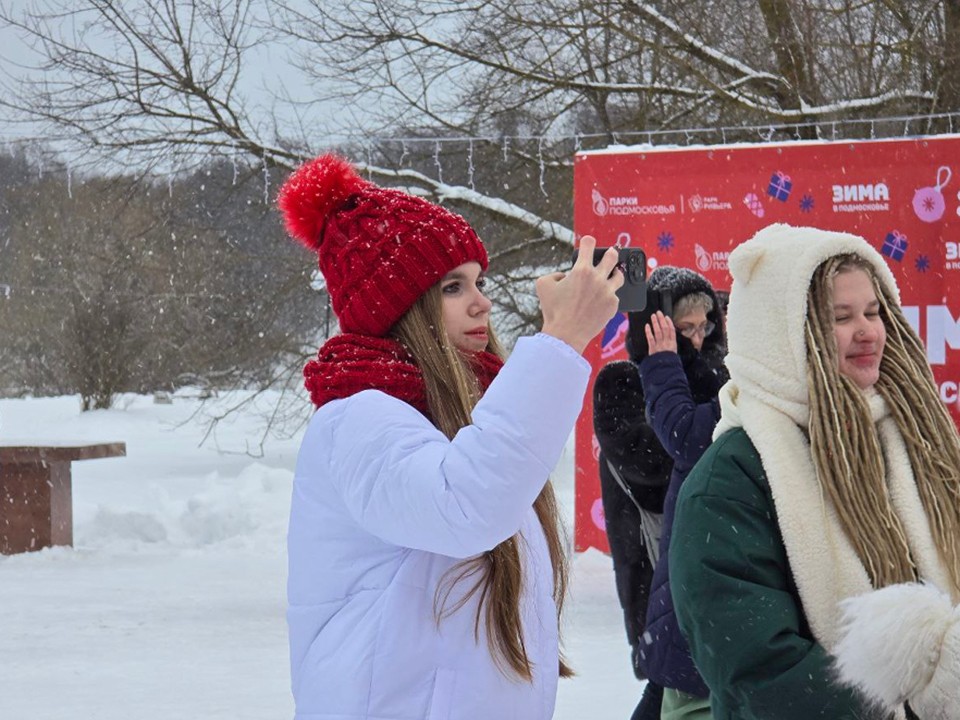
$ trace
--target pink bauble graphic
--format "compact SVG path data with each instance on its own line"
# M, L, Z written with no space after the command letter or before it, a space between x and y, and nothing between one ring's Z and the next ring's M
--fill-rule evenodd
M591 508L591 518L596 527L605 532L605 518L601 499L597 498L594 502Z
M756 194L752 192L745 194L743 201L744 203L752 213L758 217L762 218L765 214L765 210L760 200Z
M915 191L912 203L914 211L918 218L924 222L931 223L940 220L945 210L945 202L941 190L949 181L951 177L950 167L942 166L937 170L936 186L921 188Z

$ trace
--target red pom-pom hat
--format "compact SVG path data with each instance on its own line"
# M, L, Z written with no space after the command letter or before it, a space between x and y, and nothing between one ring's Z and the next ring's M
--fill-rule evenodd
M477 261L485 271L489 262L482 242L463 218L442 207L395 189L383 188L358 176L350 162L329 153L306 163L292 174L279 191L278 202L288 233L318 254L320 270L324 277L342 331L382 337L425 292L451 270L466 262Z

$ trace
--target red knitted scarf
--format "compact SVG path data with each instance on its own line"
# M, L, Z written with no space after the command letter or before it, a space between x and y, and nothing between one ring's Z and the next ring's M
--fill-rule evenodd
M423 374L405 347L398 340L346 333L338 335L328 340L319 350L317 359L311 361L304 367L305 385L317 409L332 400L345 398L367 389L376 389L410 404L426 416L430 417ZM486 390L503 365L503 361L494 354L485 351L469 355L470 362L482 390Z

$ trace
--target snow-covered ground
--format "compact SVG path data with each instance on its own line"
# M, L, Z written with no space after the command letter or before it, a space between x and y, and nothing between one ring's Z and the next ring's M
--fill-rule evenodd
M266 413L276 398L265 396L259 406L231 415L202 446L205 429L196 399L180 393L171 404L155 404L150 396L123 396L112 410L80 413L78 397L0 401L0 443L87 442L126 441L127 457L73 463L74 546L0 558L0 720L209 720L272 720L292 717L284 617L285 536L290 487L300 433L267 440L259 458L247 453L258 448ZM642 688L632 674L609 558L594 550L575 557L566 636L568 654L579 676L561 683L555 718L562 720L628 719ZM573 500L571 444L554 477L570 518ZM240 399L234 394L218 400L222 408Z

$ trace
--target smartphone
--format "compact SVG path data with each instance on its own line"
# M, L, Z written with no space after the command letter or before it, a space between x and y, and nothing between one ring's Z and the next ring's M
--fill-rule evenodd
M625 282L617 292L619 300L618 312L626 313L642 310L646 307L647 301L646 272L647 266L645 252L639 248L623 247L617 249L619 258L617 266L624 275ZM595 248L593 255L593 264L598 265L608 248ZM579 252L575 249L572 262L576 262Z
M662 311L665 316L672 317L673 311L673 302L671 292L667 290L659 291L647 288L646 308L650 315L658 311Z

